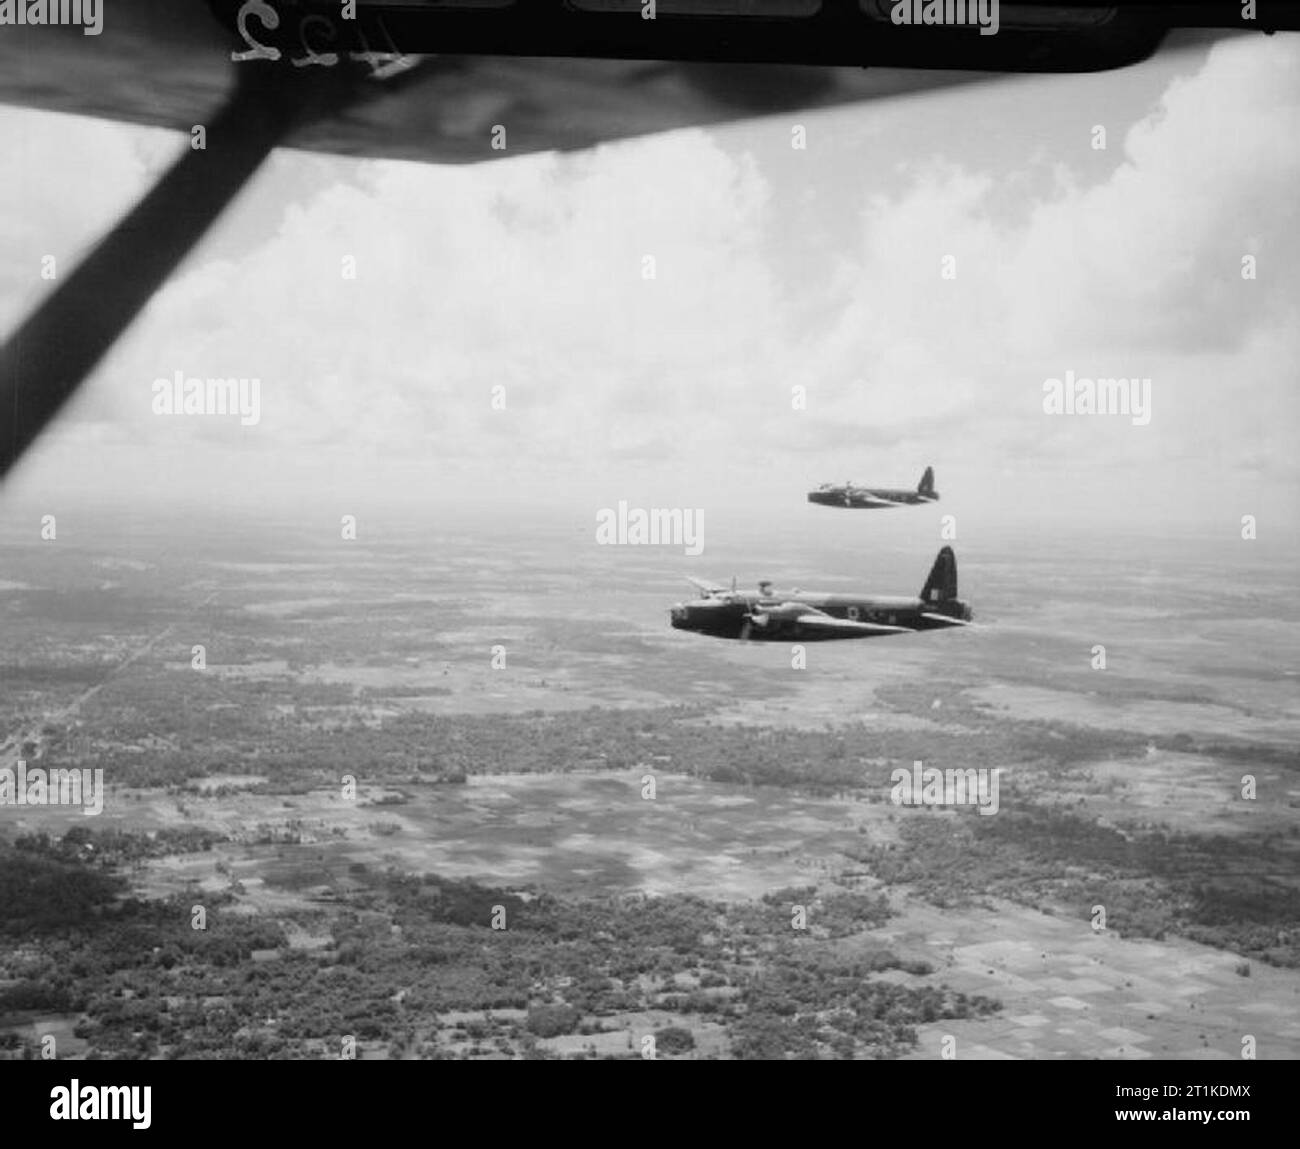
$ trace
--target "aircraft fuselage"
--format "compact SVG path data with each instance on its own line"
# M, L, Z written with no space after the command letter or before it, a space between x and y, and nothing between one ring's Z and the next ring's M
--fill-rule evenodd
M911 596L860 596L800 592L784 596L741 592L714 598L676 604L671 611L671 627L722 638L775 641L815 641L886 636L891 631L846 633L825 630L801 622L797 616L812 612L832 618L905 630L920 631L958 626L972 618L971 608L960 599L930 602Z
M889 505L916 505L936 501L933 497L922 495L917 490L895 489L872 489L847 486L818 489L808 493L808 502L822 505L858 509L881 509Z

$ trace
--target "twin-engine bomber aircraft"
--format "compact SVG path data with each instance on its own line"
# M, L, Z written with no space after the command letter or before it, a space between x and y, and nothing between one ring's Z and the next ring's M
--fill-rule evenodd
M940 494L934 489L934 473L932 467L927 467L916 490L855 487L851 482L839 487L826 483L808 494L808 502L824 505L857 509L872 509L937 502Z
M671 627L692 631L715 637L748 640L805 641L873 637L966 625L972 618L971 608L957 597L957 572L954 551L945 545L940 552L918 597L819 594L793 591L788 598L774 592L769 582L760 583L758 593L740 592L693 578L689 580L701 590L701 600L671 607Z

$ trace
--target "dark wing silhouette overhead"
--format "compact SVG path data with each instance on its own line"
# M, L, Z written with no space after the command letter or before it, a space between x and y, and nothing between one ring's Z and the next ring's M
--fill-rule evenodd
M321 61L355 53L436 54L401 91L377 91L342 115L299 125L285 144L327 152L443 163L501 158L489 145L492 124L509 124L509 156L536 150L571 150L629 136L918 92L1010 72L1090 71L1132 64L1153 52L1171 27L1243 27L1237 3L1124 4L1091 0L1003 0L998 34L984 37L973 28L895 27L889 19L895 0L658 0L656 21L641 20L641 0L359 0L357 20L341 20L339 0L103 0L102 34L89 36L77 27L6 26L0 30L0 102L184 130L209 118L235 88L231 53L279 55L286 79L328 69ZM1252 28L1297 25L1295 10L1264 0ZM267 66L258 58L240 68Z
M450 55L443 51L434 60L424 59L409 83L391 91L382 84L342 115L300 126L284 144L330 153L442 163L477 162L542 150L576 150L616 139L791 110L832 106L963 83L976 76L884 67L870 72L863 69L506 55ZM0 102L186 131L209 119L233 91L237 72L270 65L257 61L233 65L231 51L249 48L232 28L224 27L201 0L126 0L107 4L102 34L87 37L77 28L7 27L0 31ZM281 22L285 82L338 67L292 65L307 57L288 14ZM309 26L306 43L322 56L331 44L323 26ZM491 147L491 128L497 123L509 125L509 147L504 153ZM271 44L273 39L253 19L246 22L254 42ZM378 54L389 37L375 33L366 42ZM337 15L340 3L319 6Z

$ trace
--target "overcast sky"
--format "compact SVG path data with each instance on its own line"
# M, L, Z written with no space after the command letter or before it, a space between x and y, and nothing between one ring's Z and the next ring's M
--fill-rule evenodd
M631 141L574 156L536 155L456 168L278 153L0 492L3 500L209 498L266 506L468 499L506 506L745 506L803 513L803 491L826 479L911 486L931 463L946 504L973 517L1049 524L1068 520L1231 529L1245 512L1294 535L1300 492L1300 36L1242 37L1110 74L1005 80L898 100ZM189 142L173 133L2 107L0 147L10 177L0 183L0 321L7 330L41 297L40 258L55 252L63 271ZM153 415L153 381L176 374L260 378L261 422ZM1043 414L1043 381L1066 374L1150 378L1151 420ZM1245 254L1258 257L1257 280L1240 277ZM791 147L793 124L806 126L807 148ZM806 387L807 410L792 409L794 386ZM495 385L505 386L506 410L492 410ZM1094 124L1106 128L1106 150L1093 148ZM355 282L340 272L347 255L357 258ZM951 254L957 278L940 277Z

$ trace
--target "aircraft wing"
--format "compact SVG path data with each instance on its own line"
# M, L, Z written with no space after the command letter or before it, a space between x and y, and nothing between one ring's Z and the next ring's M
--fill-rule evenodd
M861 501L862 505L868 508L877 508L896 507L902 504L896 501L868 494L854 496Z
M236 71L265 67L261 61L233 63L232 53L279 52L278 70L293 76L339 70L363 47L370 55L421 61L399 87L375 83L369 97L337 115L298 128L286 146L347 155L443 163L476 162L547 150L569 151L627 137L923 92L1017 72L1089 71L1129 65L1153 53L1171 28L1240 28L1240 16L1205 22L1192 2L1134 12L1100 0L1018 0L1005 12L998 36L892 27L890 0L790 0L785 18L746 15L717 0L663 0L651 35L635 0L566 0L565 4L487 0L358 0L356 20L340 20L339 0L123 0L104 4L101 33L87 36L80 27L6 25L0 38L0 102L190 132L230 96ZM1295 24L1269 8L1261 13L1260 28ZM492 148L493 127L508 127L507 146ZM1191 33L1201 43L1218 32Z
M864 636L909 633L911 628L899 626L863 622L837 618L818 612L801 615L791 620L799 626L807 627L827 633L835 633Z
M727 588L721 585L687 575L686 577L689 582L704 594L709 595L717 594L725 592Z
M370 98L349 108L345 114L302 127L286 142L287 146L335 154L441 163L477 162L546 150L572 151L617 139L801 109L814 109L945 87L987 77L982 72L794 66L501 55L450 55L427 58L393 92L376 83ZM0 37L0 102L184 131L207 121L231 92L237 70L258 67L257 63L231 63L231 51L246 46L211 13L205 0L132 0L106 4L101 35L85 36L80 28L5 26ZM497 123L509 127L505 150L492 149L492 129ZM312 46L322 54L330 46L322 35ZM324 71L323 67L290 68L289 73ZM250 32L261 35L258 23L249 21ZM285 48L291 60L302 53Z

